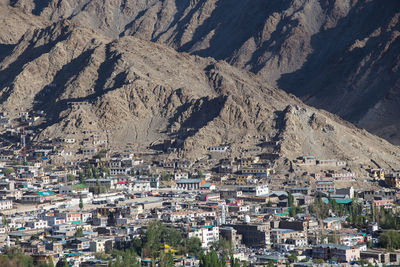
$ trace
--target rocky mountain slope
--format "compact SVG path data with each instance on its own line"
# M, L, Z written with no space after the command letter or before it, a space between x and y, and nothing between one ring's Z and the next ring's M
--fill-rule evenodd
M80 140L88 134L95 134L108 140L112 148L119 149L129 147L137 149L154 146L164 139L175 138L187 157L200 157L210 145L229 144L236 151L258 143L260 138L279 142L273 152L292 158L303 155L312 155L322 158L335 158L365 163L373 159L383 166L397 168L400 164L400 149L377 137L353 126L328 113L306 106L298 99L268 85L255 75L231 66L225 62L177 52L166 45L149 42L130 36L113 40L67 20L63 20L43 29L30 30L24 34L11 53L0 62L0 110L7 110L14 118L19 112L33 109L45 111L47 121L37 128L42 129L36 139L41 140L49 138L72 137Z
M400 84L399 78L400 54L400 1L396 0L304 0L217 0L167 0L163 1L157 0L51 0L45 1L23 0L14 0L10 5L53 22L67 18L79 24L93 29L111 38L122 36L135 36L145 40L167 44L177 50L226 61L235 66L251 71L268 83L281 88L298 96L308 104L333 112L395 143L400 143L400 120L398 120Z

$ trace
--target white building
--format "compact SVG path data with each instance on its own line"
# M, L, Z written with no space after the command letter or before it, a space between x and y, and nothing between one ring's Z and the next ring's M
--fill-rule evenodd
M209 150L211 152L216 152L223 153L227 152L227 151L229 147L227 146L212 146L214 147L209 147L208 151Z
M104 238L97 238L90 242L90 252L106 252L110 251L113 247L113 241L112 239Z
M37 221L32 221L26 222L26 226L31 228L32 229L43 229L47 227L48 227L48 222L44 220L39 220Z
M181 179L177 181L176 186L177 189L189 190L196 189L200 189L200 188L205 182L205 180L203 179Z
M192 229L188 234L188 237L198 237L201 241L203 249L204 248L209 248L214 242L219 240L219 227L211 225L207 225L209 226L204 226L197 228Z
M131 191L136 192L146 192L151 190L150 182L149 181L139 180L133 180L135 181L131 181Z
M0 210L5 210L14 208L13 207L13 201L11 200L1 200L0 203Z
M265 195L269 194L269 188L268 184L264 184L260 185L244 186L243 186L237 189L243 192L243 194L248 195L262 196Z

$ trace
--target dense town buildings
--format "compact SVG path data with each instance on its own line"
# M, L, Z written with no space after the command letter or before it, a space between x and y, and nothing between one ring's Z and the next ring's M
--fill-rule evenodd
M116 262L115 252L136 246L136 262L143 266L159 265L163 254L172 254L174 266L198 266L201 253L217 252L218 257L231 266L230 258L223 258L223 248L229 247L232 257L247 266L279 265L310 266L321 262L351 264L363 261L380 264L398 264L400 257L384 240L387 231L397 228L397 214L399 198L399 171L367 168L362 178L351 167L351 163L338 159L323 159L307 156L290 160L290 169L279 167L275 162L279 157L266 157L263 147L245 149L242 157L231 157L229 145L219 145L208 148L210 158L195 160L182 159L173 149L166 152L142 153L131 151L111 151L99 136L89 136L82 141L67 136L50 144L30 144L29 149L22 149L20 142L0 149L0 210L2 214L0 229L0 247L4 254L11 246L28 255L36 262L51 262L55 264L66 261L71 266L107 266ZM155 248L155 259L145 245L155 223L178 236L179 243L169 239ZM198 251L181 252L191 242L198 242ZM363 178L365 187L357 187L351 183ZM11 123L0 117L3 128ZM76 103L70 103L75 107L81 107ZM98 255L109 255L105 259Z

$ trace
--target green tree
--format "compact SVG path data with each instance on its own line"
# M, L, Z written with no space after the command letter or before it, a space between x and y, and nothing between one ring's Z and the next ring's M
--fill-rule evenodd
M162 252L161 252L160 256L159 267L173 267L174 265L174 260L171 252L166 253Z
M79 206L80 210L82 210L84 206L82 197L80 194Z
M7 168L3 169L2 173L6 176L8 176L14 173L14 169L12 168Z
M160 179L163 181L167 181L171 180L171 178L170 174L164 171L161 173Z
M54 265L52 261L48 262L50 263L44 262L39 262L37 266L38 267L54 267Z
M227 259L231 258L231 257L233 253L233 243L224 238L221 238L212 246L214 250L219 251L220 251L223 260L227 260Z
M8 226L8 221L6 217L7 216L3 216L2 218L2 222L3 226Z
M290 207L294 205L294 198L292 194L290 192L288 195L288 206Z
M115 261L110 260L108 266L111 267L135 267L139 267L139 264L137 260L137 255L134 249L128 249L126 250L112 250L110 253L113 258L115 258Z
M231 266L234 267L241 267L240 264L239 260L238 259L234 259L232 256L230 262L231 262Z
M92 178L93 176L91 168L87 167L85 169L85 177L88 178Z
M203 251L202 247L201 246L201 240L197 237L192 237L187 240L186 244L188 251L189 255L192 255L197 257L198 258L199 258Z
M379 238L379 245L384 248L391 249L399 249L400 247L400 235L397 231L393 230L389 230L382 233Z
M107 150L102 150L96 154L93 158L100 159L104 158L105 157L106 157Z
M201 255L200 260L199 267L223 267L225 266L225 262L224 261L219 259L217 253L214 251L216 250L211 250L209 253Z
M324 261L323 259L313 259L313 263L317 264L321 264L325 262Z
M83 172L79 172L78 174L78 178L81 184L85 184L85 174Z
M363 259L360 259L359 262L360 265L363 266L367 264L367 261Z
M153 222L148 225L145 237L146 242L144 247L144 251L146 255L153 259L153 263L154 263L159 254L160 247L164 244L167 244L175 248L182 243L182 237L180 232L173 228L168 228L160 222Z
M75 180L75 176L72 174L67 174L66 179L67 177L67 181L74 181Z
M92 173L94 178L98 179L99 177L98 169L94 167L92 169Z
M10 248L11 247L5 247L3 252L2 254L4 255L0 255L0 266L5 267L12 267L16 266L27 267L34 267L33 260L30 256L22 254L21 252L18 248L14 247Z
M141 254L141 250L143 245L142 239L137 237L134 237L132 241L131 246L135 251L136 253L140 255Z
M110 176L110 172L109 168L102 166L100 170L102 174L102 177L108 177Z
M294 202L294 198L292 194L290 192L288 195L288 202L289 216L291 217L295 217L297 209L296 210L296 206Z
M84 236L83 231L83 229L81 228L77 228L75 233L75 237L78 238L79 237L83 237Z
M288 256L288 260L292 263L299 261L298 260L296 255L295 254L291 254Z

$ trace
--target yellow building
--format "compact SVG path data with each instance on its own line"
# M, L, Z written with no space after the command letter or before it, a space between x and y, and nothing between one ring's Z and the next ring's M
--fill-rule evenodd
M371 169L370 172L372 177L376 180L385 180L384 170L382 169Z
M253 177L253 175L243 174L245 175L241 174L243 175L237 175L235 182L236 185L245 185L249 182L247 181Z

